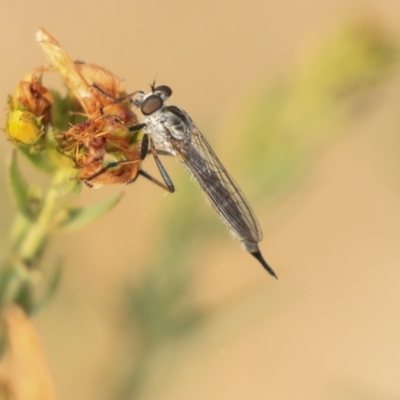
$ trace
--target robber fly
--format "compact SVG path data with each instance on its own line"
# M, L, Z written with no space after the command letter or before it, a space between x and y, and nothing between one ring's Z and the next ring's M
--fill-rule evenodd
M146 135L148 135L150 148L162 176L168 188L172 192L174 188L172 183L158 158L158 154L168 154L177 157L199 184L210 202L235 236L242 242L246 250L257 259L270 274L277 278L275 273L262 256L258 244L262 239L262 230L253 211L236 183L226 170L200 131L186 112L177 106L164 104L173 93L170 87L164 85L158 86L152 85L150 94L140 91L130 95L134 104L139 106L144 117L143 123L130 128L132 131L143 128Z

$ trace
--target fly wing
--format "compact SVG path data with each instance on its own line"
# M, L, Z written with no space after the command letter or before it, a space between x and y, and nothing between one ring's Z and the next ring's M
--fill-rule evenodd
M195 178L211 203L222 218L240 239L247 242L257 243L262 240L262 230L251 208L240 189L233 179L226 170L204 137L186 113L186 117L191 126L192 135L191 140L186 142L176 141L174 147L178 153L182 162Z

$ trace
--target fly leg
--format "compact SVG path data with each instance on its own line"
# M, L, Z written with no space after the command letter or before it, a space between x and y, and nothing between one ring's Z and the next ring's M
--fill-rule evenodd
M129 101L136 105L139 105L138 100L132 98L138 94L142 95L144 91L136 91L119 98L115 98L105 91L99 86L95 83L94 84L93 82L92 87L98 91L105 97L111 99L115 103L122 103L126 101Z
M161 175L167 187L169 192L172 193L176 190L175 189L171 179L168 174L166 170L158 156L158 154L164 154L164 152L160 153L159 152L155 147L152 141L150 139L150 150L152 153L154 159ZM166 152L166 154L170 155L170 154Z
M149 142L150 140L150 150L152 154L165 184L165 186L158 181L154 182L154 177L148 178L151 176L143 170L139 170L139 174L159 185L161 184L167 190L171 193L175 192L175 188L166 170L158 156L159 155L166 155L170 156L172 155L168 152L160 149L156 149L152 141L147 134L145 134L142 141L142 145L140 153L143 160L145 158L148 152ZM142 123L129 127L129 131L133 131L134 132L142 129L147 125Z
M135 177L126 181L125 184L129 184L134 182L139 175L144 177L162 188L168 192L173 193L175 189L167 172L159 159L157 154L158 150L154 149L152 145L151 150L162 177L165 183L158 180L145 171L139 169ZM138 158L131 160L110 162L98 171L89 177L84 180L85 184L90 187L92 186L90 182L110 169L118 167L123 165L127 165L140 162L145 158L148 152L149 144L149 136L145 135L142 140L141 147ZM162 150L160 154L165 154Z
M164 189L172 193L175 191L174 187L169 177L159 159L158 160L161 166L160 172L165 183L165 184L161 182L142 169L139 169L138 173L136 177L126 182L128 184L134 182L137 178L140 175ZM140 152L140 156L141 160L144 160L148 152L149 146L149 136L145 134L142 140ZM136 130L142 129L146 124L139 124L134 127L140 127Z

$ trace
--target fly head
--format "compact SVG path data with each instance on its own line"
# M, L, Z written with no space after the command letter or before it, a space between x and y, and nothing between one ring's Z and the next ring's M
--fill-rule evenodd
M161 85L156 87L153 85L151 85L152 92L148 95L144 97L140 104L141 111L143 115L147 116L151 115L157 111L158 111L164 106L164 102L172 95L172 89L165 85Z

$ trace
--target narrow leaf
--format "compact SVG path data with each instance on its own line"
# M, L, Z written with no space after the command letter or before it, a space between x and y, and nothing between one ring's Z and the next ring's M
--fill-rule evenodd
M63 265L61 260L58 260L55 266L54 271L49 281L46 289L44 294L43 294L41 300L37 301L32 311L32 314L36 314L46 307L53 298L59 286L61 280L63 269Z
M122 193L98 204L87 207L78 208L74 208L67 210L67 214L61 221L58 226L58 229L65 230L63 231L79 229L89 224L107 213L117 205L122 197Z
M27 219L31 220L33 216L31 210L29 206L29 187L22 175L18 165L16 151L12 151L11 158L8 167L8 179L11 196L18 211L24 215Z
M55 168L53 161L50 157L50 150L43 151L39 152L33 152L31 147L20 145L22 146L18 146L19 149L33 166L46 173L52 173Z

